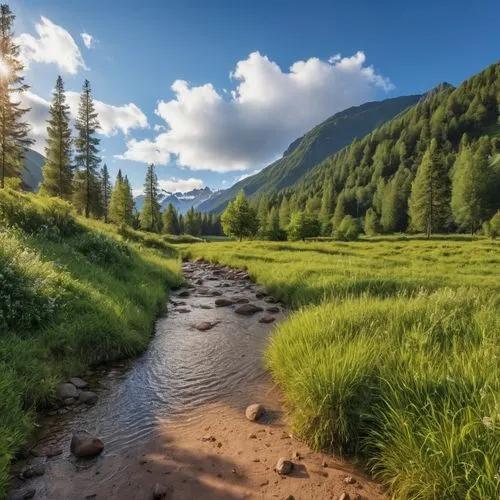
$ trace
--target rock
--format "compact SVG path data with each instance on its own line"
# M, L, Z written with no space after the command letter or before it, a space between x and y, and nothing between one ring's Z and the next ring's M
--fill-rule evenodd
M272 306L266 309L266 311L270 313L278 313L280 312L280 308L276 306Z
M246 304L250 302L249 299L242 297L235 297L233 298L232 299L234 304Z
M326 468L328 467L328 463L324 460L322 462L322 467Z
M349 494L348 494L344 492L344 493L341 494L338 498L338 500L350 500L350 498Z
M70 449L73 454L78 457L89 457L94 456L99 454L103 451L104 447L102 440L85 431L79 431L74 433L71 441Z
M183 313L187 313L191 312L191 310L187 308L179 308L175 309L176 312Z
M82 379L78 377L74 377L70 379L70 382L79 389L84 389L86 386L87 388L88 383Z
M224 307L228 306L233 305L233 301L229 299L225 298L219 298L215 300L215 303L216 307Z
M206 435L201 438L201 441L206 442L215 442L216 440L216 438L212 435Z
M356 483L356 479L351 476L346 476L343 481L346 484L354 484Z
M34 448L30 451L33 456L38 457L48 457L50 458L62 454L62 449L55 446L49 446L47 447L36 447Z
M255 294L257 299L262 299L266 297L267 295L267 293L263 292L259 292Z
M259 319L259 323L263 323L267 324L271 323L275 321L275 318L271 316L264 316Z
M76 399L73 397L69 398L67 398L63 400L63 404L66 406L69 406L75 403Z
M44 475L45 473L45 467L41 464L33 466L27 467L22 470L20 474L20 478L24 480L27 479Z
M294 465L291 461L286 459L282 457L278 461L276 467L276 472L281 475L287 475L291 473L293 469Z
M248 406L245 411L245 415L248 420L252 421L256 421L264 414L265 410L265 408L260 404L256 403Z
M205 322L200 322L195 325L195 328L200 331L206 331L212 328L213 328L214 324L213 323Z
M293 458L296 460L301 460L302 458L302 457L298 451L295 451L293 455Z
M86 404L90 405L95 403L97 400L97 394L91 391L82 391L79 395L78 399L80 403Z
M267 303L276 303L280 301L277 298L270 296L265 299L266 304Z
M57 395L60 400L64 400L70 398L77 398L78 394L76 386L71 383L62 383L64 384L60 384L57 388Z
M250 303L246 304L244 304L235 309L235 313L242 315L251 315L257 312L260 312L264 310L260 307Z
M34 497L36 493L36 490L32 488L28 489L27 489L15 491L9 494L9 495L6 500L26 500L30 499Z
M190 292L187 290L182 290L184 291L180 291L177 295L179 297L188 297L190 296Z
M160 483L156 483L154 486L153 493L153 500L161 500L166 499L171 490L171 488Z
M200 307L200 309L206 309L204 310L212 309L212 306L206 304L202 304L198 307Z
M250 438L248 439L257 439L257 435L255 433L251 433L248 437Z

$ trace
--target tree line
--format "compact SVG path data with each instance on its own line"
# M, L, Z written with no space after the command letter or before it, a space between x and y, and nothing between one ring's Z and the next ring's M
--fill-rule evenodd
M220 218L214 215L202 214L190 209L186 215L179 214L171 204L161 213L158 183L153 164L148 167L144 186L145 201L141 211L137 212L129 179L119 171L113 185L106 164L101 167L98 132L100 127L89 80L84 81L74 126L76 133L74 138L71 128L70 112L62 78L58 75L52 97L47 124L47 141L39 195L60 198L72 203L80 214L120 225L123 224L153 232L168 232L172 234L211 235L222 234ZM25 149L35 142L29 136L30 126L23 118L30 108L23 108L19 96L30 88L24 81L23 71L24 67L19 57L20 49L15 43L13 26L15 18L8 5L1 4L0 9L0 187L20 188L24 163Z

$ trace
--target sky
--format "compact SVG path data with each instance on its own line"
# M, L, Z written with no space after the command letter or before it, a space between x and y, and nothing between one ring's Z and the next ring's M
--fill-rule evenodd
M76 114L79 93L84 79L89 79L99 115L102 162L106 162L113 178L120 168L138 192L143 184L147 163L155 163L161 188L171 191L185 191L206 186L216 189L226 188L277 159L292 141L336 112L368 101L425 92L444 80L455 85L498 60L500 53L500 0L441 0L413 2L386 0L303 1L287 0L149 0L140 2L125 0L13 0L8 3L16 16L15 33L25 65L25 81L32 87L23 99L31 108L29 118L36 149L43 154L48 107L57 75L63 77L72 115Z

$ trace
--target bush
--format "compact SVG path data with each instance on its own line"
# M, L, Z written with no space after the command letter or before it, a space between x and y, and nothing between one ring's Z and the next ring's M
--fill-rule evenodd
M489 238L494 239L500 235L500 212L497 212L490 221L484 222L482 226L484 235Z
M125 266L130 260L130 250L126 245L103 234L87 232L73 239L72 244L73 248L85 256L88 262L102 266Z

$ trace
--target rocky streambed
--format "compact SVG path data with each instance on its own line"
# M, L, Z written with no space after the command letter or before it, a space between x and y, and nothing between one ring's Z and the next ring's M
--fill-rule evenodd
M381 498L380 493L366 478L345 464L310 450L291 435L283 419L279 393L262 366L262 353L272 325L284 317L283 305L250 280L246 272L201 261L183 263L186 285L170 297L167 315L157 321L154 336L146 353L137 360L114 364L67 381L58 388L58 399L42 421L36 440L14 467L12 498L62 499L241 498L350 498Z

